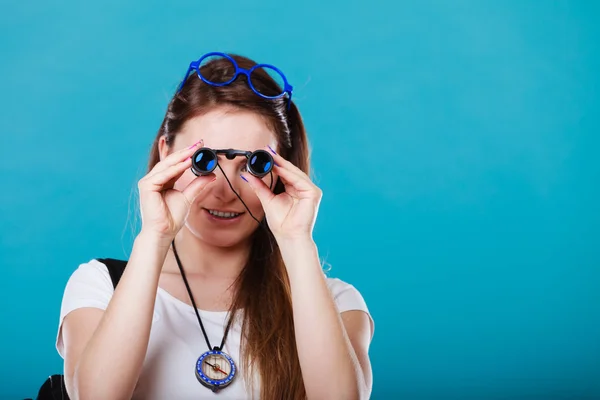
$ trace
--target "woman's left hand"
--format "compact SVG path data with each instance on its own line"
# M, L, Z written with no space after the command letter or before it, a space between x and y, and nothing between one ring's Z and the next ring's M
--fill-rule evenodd
M263 207L268 225L276 239L312 238L312 233L322 196L322 192L304 172L266 146L265 149L271 153L274 160L273 172L278 175L285 187L285 192L275 195L262 180L248 173L241 174L249 184L259 199Z

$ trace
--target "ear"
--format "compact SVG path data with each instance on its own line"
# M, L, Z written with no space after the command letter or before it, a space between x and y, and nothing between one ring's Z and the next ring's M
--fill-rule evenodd
M159 158L161 162L169 153L169 146L167 143L166 139L166 135L163 135L159 138L158 143Z

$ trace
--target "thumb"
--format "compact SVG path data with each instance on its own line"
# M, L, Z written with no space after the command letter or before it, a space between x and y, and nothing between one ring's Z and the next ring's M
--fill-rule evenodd
M182 192L182 193L189 202L191 204L202 191L204 188L212 183L218 178L213 174L208 174L210 175L202 176L198 177L192 180L188 185Z
M275 196L275 195L269 188L264 181L252 175L248 174L241 174L241 178L248 183L248 184L257 196L259 199L264 209L267 205Z

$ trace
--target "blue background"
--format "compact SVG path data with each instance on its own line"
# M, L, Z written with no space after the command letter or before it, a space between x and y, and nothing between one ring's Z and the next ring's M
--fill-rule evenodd
M600 162L598 158L600 55L599 2L590 1L392 1L367 4L361 1L253 2L144 1L58 2L4 0L0 9L0 129L2 136L1 248L2 352L0 398L32 398L47 375L62 372L62 363L54 347L60 304L65 282L78 264L95 257L126 257L135 233L136 182L144 172L150 145L163 117L166 105L190 62L209 50L237 52L280 67L291 81L314 148L315 181L325 192L314 237L333 274L353 284L363 293L377 324L371 354L375 376L373 399L600 399ZM354 155L368 154L370 162L354 165Z

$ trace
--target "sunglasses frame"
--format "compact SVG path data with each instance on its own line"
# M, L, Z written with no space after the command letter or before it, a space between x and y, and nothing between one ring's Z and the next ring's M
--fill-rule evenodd
M288 94L287 105L288 111L291 103L293 87L289 83L286 77L281 70L274 66L269 64L257 64L250 69L246 69L240 68L235 60L228 54L220 52L211 52L204 55L196 61L192 61L182 81L177 90L178 94L187 80L190 73L195 70L200 79L207 84L218 87L228 85L234 81L241 74L246 76L249 87L253 90L253 92L263 98L270 99L276 99ZM234 76L229 80L227 82L219 83L212 82L203 77L200 73L200 66L205 59L212 56L219 56L228 59L233 65L235 69ZM275 96L268 96L261 93L254 87L250 78L251 73L259 68L268 68L273 70L280 75L284 82L284 86L281 93Z

